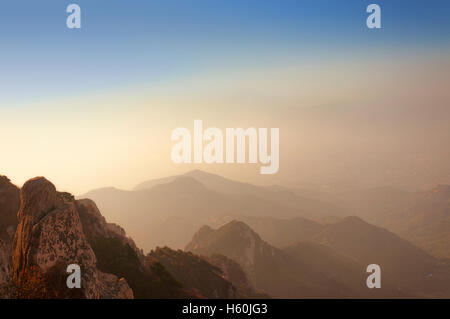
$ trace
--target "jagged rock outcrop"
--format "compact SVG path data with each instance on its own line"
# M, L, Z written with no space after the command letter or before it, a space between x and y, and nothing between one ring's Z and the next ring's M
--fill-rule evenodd
M13 234L17 225L17 212L19 208L20 199L19 198L19 188L12 184L9 179L5 176L0 176L0 239L3 239L9 242Z
M95 202L89 199L81 199L75 201L75 204L79 213L83 227L84 232L87 238L90 243L100 238L116 238L120 240L123 245L129 245L134 250L141 261L145 260L143 250L138 248L132 238L128 237L124 229L119 225L112 223L107 223L106 219L101 214Z
M148 265L142 250L138 248L132 238L128 237L124 229L118 225L113 223L108 223L101 214L94 201L87 199L81 199L75 201L86 237L96 256L98 269L106 273L110 273L119 276L123 276L133 290L133 295L137 298L181 298L190 296L172 277L161 265Z
M96 268L96 257L85 235L76 204L72 196L66 193L58 193L52 183L42 177L37 177L26 182L20 192L20 207L18 213L18 224L13 243L12 264L11 270L13 281L17 289L17 298L65 298L69 297L86 298L133 298L133 292L124 279L120 279L115 275L103 273ZM80 265L82 277L82 289L68 289L65 280L67 278L66 267L71 264ZM36 289L42 286L46 289Z
M0 298L4 298L8 297L8 294L6 290L10 274L10 257L11 245L5 241L0 239Z
M17 213L19 206L19 189L14 185L10 181L6 176L0 176L0 298L4 298L8 297L8 293L6 290L10 278L11 258L11 252L12 240L17 223Z

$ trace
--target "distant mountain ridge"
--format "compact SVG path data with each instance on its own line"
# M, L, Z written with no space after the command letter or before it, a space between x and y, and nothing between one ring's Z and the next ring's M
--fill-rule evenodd
M363 297L388 298L427 297L446 298L450 297L450 264L441 262L397 236L381 228L369 224L356 217L348 217L337 223L328 225L310 241L300 242L281 249L276 248L265 242L248 226L238 221L233 221L215 230L204 225L194 236L191 242L186 246L186 250L202 255L222 254L240 264L252 280L256 287L265 290L274 297L295 298L349 298ZM365 279L368 275L365 271L367 266L372 263L379 264L382 270L382 289L369 290L365 285Z
M141 190L150 189L155 186L172 182L181 177L190 177L198 181L211 190L222 194L242 196L250 196L275 202L289 208L302 209L304 216L315 217L321 217L329 215L332 212L340 216L345 215L345 211L340 207L329 202L303 196L285 187L277 186L259 186L247 183L236 181L214 174L199 170L193 170L181 175L177 175L159 179L144 182L136 186L133 190ZM299 207L300 203L303 207Z
M356 262L343 256L337 258L335 252L317 249L313 249L315 255L319 254L328 257L319 257L322 261L327 260L323 264L310 254L306 254L295 246L285 250L276 248L265 242L249 227L240 221L233 221L215 230L203 227L193 238L191 242L186 246L186 250L202 255L210 256L216 254L222 254L235 261L242 266L253 283L255 287L266 291L275 298L347 298L353 296L368 296L363 289L364 281L362 272L358 273L360 265ZM338 278L334 273L341 271L342 278ZM321 264L322 269L317 270L317 263ZM347 266L337 266L344 264L339 259L344 260Z
M110 188L104 188L92 191L79 197L93 199L108 218L124 226L141 246L150 251L157 246L167 246L175 248L182 248L196 230L203 224L210 224L217 226L231 219L245 216L266 218L275 217L279 219L308 218L313 217L320 220L335 213L344 214L339 207L320 201L297 196L292 192L284 190L271 190L270 188L237 182L212 174L199 171L195 171L179 176L175 176L146 183L135 191L127 191ZM151 188L146 189L145 185Z
M106 188L92 191L82 196L94 199L105 214L111 219L125 226L137 241L148 250L158 246L168 245L174 248L182 248L195 230L203 224L208 224L217 227L234 219L245 221L265 239L275 246L280 247L292 244L299 240L304 240L315 234L325 224L334 223L349 215L358 216L371 223L388 229L405 238L439 258L450 258L450 198L448 185L439 185L432 190L424 192L406 191L390 187L380 187L372 189L348 192L326 193L292 189L280 186L258 186L231 180L211 173L196 170L179 175L149 181L139 184L134 191L124 191L112 188ZM151 234L145 238L138 235L149 230ZM127 211L127 218L123 217L122 211ZM303 231L296 231L296 227L300 227Z
M301 217L302 211L276 201L291 193L276 187L253 194L226 194L215 191L191 176L176 177L172 182L154 185L150 190L124 191L113 188L103 188L96 193L123 219L135 219L140 223L145 236L157 235L161 238L175 238L180 241L189 236L186 252L169 248L158 248L145 255L119 224L107 222L94 201L87 199L75 199L71 194L57 191L52 183L42 177L30 179L20 190L5 177L0 177L0 287L0 297L81 298L277 298L450 298L450 261L436 258L384 228L372 225L355 216L330 218L325 224ZM381 197L392 196L392 201L384 202L387 209L382 217L397 221L409 216L407 228L422 231L427 227L441 226L439 234L446 234L446 225L440 222L447 218L449 186L440 185L431 191L412 194L381 189L368 193L371 203ZM64 265L74 261L84 268L83 281L88 283L83 290L66 291ZM382 289L368 290L365 284L365 267L372 263L380 264L382 271ZM135 201L153 205L141 211L133 210ZM228 185L226 180L205 174L208 178ZM211 226L198 226L209 220ZM275 211L282 217L272 217ZM258 185L251 189L259 192ZM391 210L403 206L404 210ZM359 204L367 204L364 198Z
M437 257L450 259L450 185L438 185L431 190L425 191L406 191L390 188L379 188L366 190L358 192L338 194L335 199L352 214L359 216L373 224L386 228L407 239Z

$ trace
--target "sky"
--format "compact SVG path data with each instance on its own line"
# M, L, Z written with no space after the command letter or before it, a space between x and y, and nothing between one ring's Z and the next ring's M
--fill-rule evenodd
M298 187L367 187L387 185L424 189L436 183L450 183L450 155L445 146L449 141L448 127L450 98L447 89L450 85L450 25L448 1L364 1L360 0L260 1L241 0L213 1L62 1L58 0L24 1L0 2L0 137L0 173L8 176L19 186L29 178L43 174L62 189L79 195L95 187L111 186L130 188L147 179L161 177L199 168L258 184L279 184ZM171 131L177 127L192 127L194 119L202 119L209 127L280 127L280 172L272 176L258 175L259 165L175 165L170 161ZM82 28L74 31L66 27L66 6L76 2L82 9ZM366 27L366 6L375 2L381 6L382 29L370 30Z

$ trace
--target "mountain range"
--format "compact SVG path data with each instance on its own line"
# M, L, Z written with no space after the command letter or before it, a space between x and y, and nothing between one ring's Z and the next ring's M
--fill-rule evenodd
M357 217L347 217L337 223L328 225L308 241L302 241L284 248L276 248L265 241L245 223L238 221L233 221L217 229L206 226L201 227L185 250L201 255L208 256L216 254L224 255L240 264L247 274L256 288L262 289L275 298L420 298L431 297L440 298L450 296L450 263L435 258L392 233L384 229L369 224ZM371 264L378 264L382 270L383 283L381 289L368 290L365 280L367 276L366 267Z
M79 197L93 199L108 218L124 226L143 248L147 250L166 245L178 249L183 247L190 237L201 225L206 224L217 227L234 219L244 221L265 239L277 247L293 244L297 241L307 239L329 223L334 223L347 216L357 216L370 223L385 228L406 239L438 258L450 258L450 185L439 185L428 191L406 191L388 187L331 193L293 189L279 186L260 186L234 181L211 173L195 170L182 175L147 181L138 185L131 191L108 188L93 190Z
M232 181L216 175L198 171L193 171L184 175L150 181L140 185L136 190L128 191L111 188L104 188L91 191L78 198L92 198L108 218L124 226L144 249L149 250L157 246L169 246L175 248L183 248L200 225L207 224L218 226L237 217L249 216L285 218L308 217L318 220L324 219L328 216L334 214L345 215L344 211L337 206L318 200L305 198L290 191L271 190L270 188Z
M346 209L351 214L357 215L369 222L386 228L417 245L438 258L450 258L450 185L438 185L432 189L424 191L407 191L389 187L381 187L367 190L357 191L350 193L346 192L334 195L333 200Z
M194 170L184 175L146 182L129 191L107 188L95 190L76 199L71 193L58 192L53 184L43 177L32 178L19 189L6 177L0 175L0 297L13 298L319 298L450 298L450 261L448 257L448 201L450 197L450 186L440 185L430 191L408 192L383 188L351 193L329 194L313 193L311 199L293 190L277 186L258 186L229 180L219 176ZM67 264L79 264L83 270L82 289L68 290L65 283ZM367 266L371 264L378 264L383 272L381 289L367 289Z

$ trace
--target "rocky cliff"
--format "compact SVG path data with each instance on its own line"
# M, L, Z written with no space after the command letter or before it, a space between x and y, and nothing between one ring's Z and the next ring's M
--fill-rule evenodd
M106 221L93 201L89 199L76 199L69 193L57 191L54 185L43 177L36 177L26 182L20 190L5 177L0 177L0 298L170 298L230 298L255 296L253 290L248 290L246 279L242 281L233 267L227 267L232 270L226 272L233 279L238 278L236 288L228 279L223 277L221 270L199 257L189 253L167 249L156 251L165 253L145 256L121 226ZM67 267L73 264L79 265L81 272L81 289L71 289L67 287Z
M4 176L0 176L0 298L9 296L6 289L9 283L11 263L11 249L13 236L17 225L17 217L16 217L19 206L19 190L16 186L12 184L8 178Z
M96 268L96 257L85 235L76 202L70 194L57 192L53 184L41 176L27 181L20 192L20 207L17 215L18 223L12 247L12 254L11 275L17 297L22 298L132 298L134 294L126 281L114 275L101 272ZM66 285L67 274L66 269L69 264L78 264L81 269L81 289L68 289Z
M144 254L142 250L137 247L134 241L131 237L128 237L124 229L119 225L112 223L108 223L104 217L101 214L95 202L89 199L82 199L74 201L79 214L86 237L91 244L102 238L115 238L119 240L121 244L130 246L142 262L144 259Z
M0 240L0 298L4 298L9 296L8 295L6 289L7 287L10 274L10 255L11 247L10 243L7 242L1 239Z

